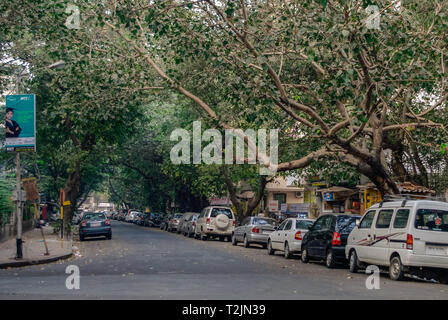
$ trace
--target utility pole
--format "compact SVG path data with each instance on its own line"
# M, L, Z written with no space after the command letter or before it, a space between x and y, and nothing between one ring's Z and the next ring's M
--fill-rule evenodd
M23 259L22 240L22 198L21 185L20 162L20 152L16 151L16 194L17 198L16 205L16 217L17 229L16 244L17 248L16 259Z

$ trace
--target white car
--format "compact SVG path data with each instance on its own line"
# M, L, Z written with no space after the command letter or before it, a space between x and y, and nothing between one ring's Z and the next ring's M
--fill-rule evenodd
M315 220L310 219L288 218L281 223L269 236L267 247L268 254L273 255L277 249L284 252L284 257L287 259L291 258L294 253L298 253L301 251L301 247L303 236L309 231L309 227L312 226Z
M235 228L235 217L232 210L228 207L220 206L210 206L203 209L200 214L196 222L195 234L195 238L199 238L203 240L207 240L211 237L218 237L222 241L226 238L230 241L233 232Z
M125 222L133 223L131 222L133 222L135 217L138 212L139 214L139 211L131 211L130 213L129 211L129 215L128 213L125 218Z
M422 200L404 200L385 201L370 207L356 227L352 231L349 236L345 251L346 256L349 262L351 272L356 272L359 268L368 265L375 265L389 268L390 279L397 280L402 279L406 273L414 274L423 277L427 275L436 275L440 281L446 283L448 279L448 203L436 201Z

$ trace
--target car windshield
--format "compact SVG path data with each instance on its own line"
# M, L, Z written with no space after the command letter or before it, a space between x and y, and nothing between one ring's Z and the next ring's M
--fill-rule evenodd
M336 232L345 234L349 234L354 228L356 225L356 220L360 220L360 217L344 216L339 216L337 219L336 228Z
M430 209L418 209L415 220L415 229L434 231L439 231L448 232L448 211L444 210Z
M314 223L313 221L305 220L297 220L296 223L296 229L299 229L308 230L309 227Z
M105 215L102 213L88 213L84 215L84 219L87 220L102 220L106 219Z
M173 217L179 219L184 215L182 214L177 214Z
M255 225L277 225L276 221L272 219L260 218L254 218L253 223Z
M233 217L232 213L230 209L222 208L213 208L211 213L210 216L212 218L216 217L221 214L222 214L226 215L229 219L233 219Z

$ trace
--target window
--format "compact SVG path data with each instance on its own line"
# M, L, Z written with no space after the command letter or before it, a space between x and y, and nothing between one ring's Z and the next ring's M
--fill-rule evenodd
M289 220L286 225L284 229L286 232L286 230L290 230L292 225L292 221L290 220Z
M312 228L312 231L317 231L322 229L322 225L325 217L322 217L318 219L315 223Z
M273 194L273 199L278 201L278 210L281 210L281 204L286 203L286 194L284 193Z
M443 210L431 209L418 209L415 220L415 228L422 230L436 231L440 231L447 232L448 230L448 211Z
M359 218L355 216L338 216L336 222L336 227L335 231L341 234L350 234L350 233L354 228L356 226L356 222Z
M86 220L102 220L106 219L105 215L102 213L87 213L89 214L85 214L83 218Z
M330 230L332 226L333 220L333 216L329 215L325 216L324 215L324 219L322 223L322 230Z
M253 224L256 225L276 225L276 221L272 219L264 218L254 218L253 220Z
M283 230L283 229L286 224L288 220L286 220L282 222L279 226L277 230Z
M381 229L385 229L389 228L393 213L393 210L391 209L387 209L389 210L381 210L378 215L376 224L376 228Z
M210 216L212 218L216 217L221 214L222 214L226 215L229 219L233 219L233 216L231 211L229 210L231 209L221 208L213 208L211 213Z
M308 230L309 228L309 227L313 225L313 221L303 220L297 220L296 223L296 229Z
M406 228L408 221L410 210L406 209L399 209L396 214L394 221L393 227L396 228Z
M371 228L372 223L375 216L376 211L372 210L374 211L369 211L365 214L363 219L361 222L359 227L360 229L365 228Z

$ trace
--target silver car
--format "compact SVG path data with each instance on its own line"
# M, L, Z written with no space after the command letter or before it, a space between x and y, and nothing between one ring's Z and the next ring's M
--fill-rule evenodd
M249 247L252 243L261 244L266 249L269 237L269 236L275 229L277 223L274 219L255 216L250 217L246 217L238 227L236 227L232 236L232 244L236 246L239 242L243 242L245 247Z
M189 219L184 225L184 236L191 237L195 234L196 222L199 216L199 213L198 213L189 217Z
M172 218L170 220L168 224L167 231L171 232L176 231L177 231L179 227L180 219L181 219L183 215L182 213L177 213L179 214L174 214Z
M185 212L180 219L178 228L177 229L177 233L185 233L186 224L189 219L196 213L193 212Z

